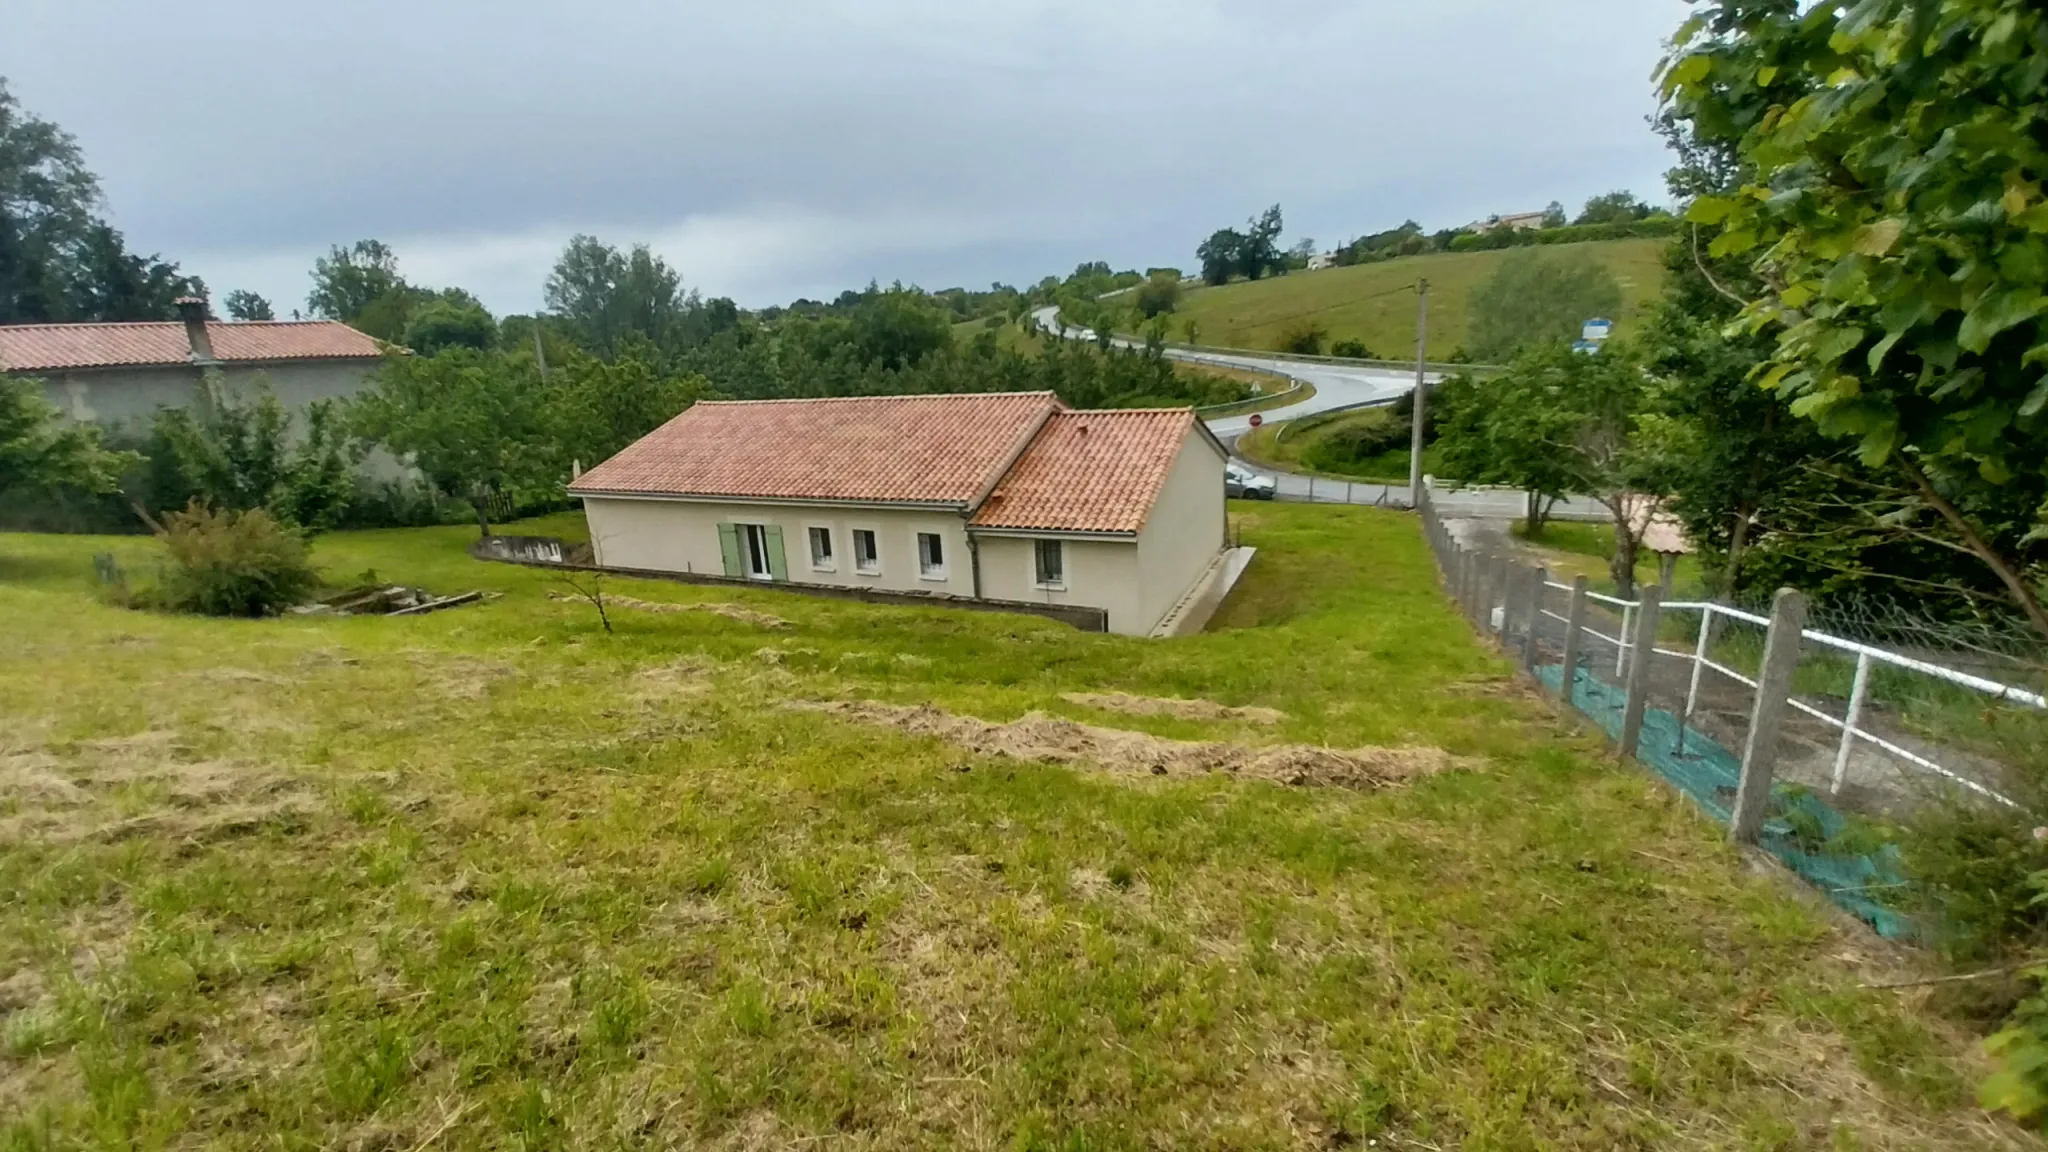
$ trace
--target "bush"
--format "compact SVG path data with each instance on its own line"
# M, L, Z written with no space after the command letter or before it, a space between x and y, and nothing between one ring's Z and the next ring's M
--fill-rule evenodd
M255 617L273 614L301 602L320 584L309 558L307 543L299 533L262 510L216 511L196 502L183 511L166 515L160 536L169 552L170 564L154 600L166 609L215 616Z
M1147 319L1174 312L1177 308L1180 297L1179 279L1160 275L1148 280L1135 291L1135 302L1138 312Z
M1305 321L1296 324L1283 332L1276 346L1277 351L1305 355L1321 355L1328 332L1322 325L1314 321Z
M1348 339L1334 344L1331 349L1331 355L1338 357L1372 360L1380 358L1360 340Z

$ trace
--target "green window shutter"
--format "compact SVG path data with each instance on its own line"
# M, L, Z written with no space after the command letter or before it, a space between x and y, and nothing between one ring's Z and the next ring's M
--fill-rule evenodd
M773 580L779 582L787 582L789 578L782 527L775 525L767 525L765 531L770 571Z
M738 525L722 522L718 527L720 546L725 576L737 578L745 576Z

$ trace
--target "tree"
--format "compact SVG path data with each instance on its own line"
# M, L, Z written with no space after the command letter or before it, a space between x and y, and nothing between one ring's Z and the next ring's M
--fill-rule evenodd
M464 293L458 291L437 296L413 310L404 331L403 343L417 354L429 357L449 348L461 347L479 351L494 347L498 338L498 325L487 309Z
M375 239L364 239L346 247L334 245L327 256L317 259L312 274L314 287L308 297L308 308L312 315L353 324L379 299L404 288L404 281L399 275L396 255L389 246ZM386 339L395 339L398 332L392 332Z
M1633 193L1625 190L1612 192L1589 199L1573 223L1579 225L1594 225L1627 223L1647 218L1653 210L1636 198ZM1558 210L1561 216L1562 210L1559 205Z
M19 492L47 492L68 487L99 494L115 491L122 469L136 459L132 454L108 451L101 446L96 427L64 421L61 412L45 398L43 382L30 378L0 376L0 494Z
M894 370L918 363L929 355L952 344L951 320L934 307L926 294L897 285L860 305L852 316L851 344L861 361Z
M708 382L699 376L671 376L646 359L629 354L611 363L580 354L561 364L552 380L549 419L560 451L568 453L571 460L589 466L609 458L691 406L709 391Z
M547 280L543 299L549 312L571 323L588 349L603 355L614 355L635 335L664 349L677 343L677 324L697 304L694 296L683 291L679 274L643 244L624 253L590 235L579 235L571 239Z
M1283 229L1281 206L1276 203L1258 217L1249 221L1240 255L1240 270L1248 279L1257 280L1267 273L1284 269L1285 257L1278 243Z
M238 289L229 292L224 301L225 313L233 320L246 322L275 320L272 304L259 294L246 290Z
M1503 363L1524 349L1576 338L1586 320L1612 316L1622 305L1621 287L1611 271L1590 257L1578 252L1542 252L1528 250L1505 257L1494 274L1471 294L1469 351L1483 362Z
M1700 196L1686 219L1722 230L1707 254L1750 261L1762 289L1742 313L1750 329L1775 335L1772 363L1761 379L1826 434L1854 442L1865 466L1890 472L1913 497L1897 514L1934 517L1991 571L2035 630L2048 637L2048 616L2037 589L2048 561L2048 201L2042 198L2048 149L2038 127L2048 109L2040 72L2048 11L2009 0L1870 0L1803 13L1784 0L1723 0L1703 4L1679 32L1661 75L1669 112L1707 142L1726 142L1741 159L1746 183L1735 194ZM2016 523L2003 508L2034 507Z
M1568 219L1564 206L1560 202L1554 201L1547 206L1543 216L1542 227L1546 229L1566 226Z
M1247 237L1234 229L1225 228L1217 231L1197 248L1204 281L1212 287L1225 284L1244 267Z
M1136 307L1140 314L1148 319L1177 311L1181 291L1178 274L1169 272L1152 276L1134 292Z
M350 413L354 431L413 464L441 492L466 498L473 506L482 536L491 535L490 502L497 495L546 485L556 480L568 461L560 459L547 412L546 396L531 358L458 348L430 357L392 355L377 375L374 386L355 400Z
M99 321L174 318L177 297L204 294L204 284L154 256L140 257L127 252L122 234L97 215L101 189L70 134L22 109L0 77L0 323Z
M152 422L143 481L144 500L158 514L198 504L225 511L261 510L311 532L336 527L353 494L351 446L336 403L322 400L307 408L302 435L293 435L295 422L260 375L246 398L229 392L219 373L209 373L202 383L203 402L189 408L160 408Z
M1581 354L1558 342L1524 351L1506 373L1449 390L1453 410L1444 418L1442 443L1445 468L1469 481L1510 483L1531 491L1530 531L1539 529L1543 495L1585 495L1599 502L1610 514L1616 542L1610 570L1620 597L1633 597L1635 568L1654 495L1663 492L1679 433L1654 411L1654 393L1640 364L1625 346L1611 344L1598 355Z

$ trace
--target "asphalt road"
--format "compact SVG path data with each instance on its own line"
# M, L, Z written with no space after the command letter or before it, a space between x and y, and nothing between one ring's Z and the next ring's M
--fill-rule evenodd
M1192 363L1205 363L1277 373L1312 384L1317 392L1311 399L1261 413L1265 421L1289 420L1341 408L1391 402L1413 390L1414 374L1409 372L1243 355L1168 349L1168 357ZM1209 428L1226 443L1250 430L1250 416L1236 416L1207 421ZM1045 331L1058 332L1058 308L1048 306L1035 312L1034 318ZM1086 328L1068 328L1068 338L1093 340L1095 334ZM1115 342L1126 347L1138 346L1135 342L1118 337ZM1432 374L1427 378L1432 384L1441 378Z

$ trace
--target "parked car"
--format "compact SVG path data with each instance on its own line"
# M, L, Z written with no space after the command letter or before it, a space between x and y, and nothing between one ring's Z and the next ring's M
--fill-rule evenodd
M1226 465L1225 476L1226 497L1253 500L1275 500L1277 484L1273 478L1261 475L1232 462Z

